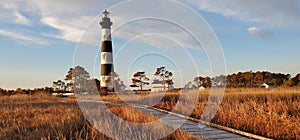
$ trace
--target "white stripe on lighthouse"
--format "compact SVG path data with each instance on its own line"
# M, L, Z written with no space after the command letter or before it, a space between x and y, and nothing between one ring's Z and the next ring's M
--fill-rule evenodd
M102 41L111 41L111 31L112 30L108 29L103 28L102 31Z
M113 64L113 54L110 52L101 52L101 64Z

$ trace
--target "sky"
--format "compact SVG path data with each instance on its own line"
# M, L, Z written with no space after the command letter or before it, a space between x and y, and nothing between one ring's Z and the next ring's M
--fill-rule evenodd
M103 10L108 8L113 23L112 30L115 70L128 87L134 72L144 70L150 79L156 79L153 75L157 67L163 66L174 73L175 86L180 87L197 76L213 76L221 74L228 74L243 71L266 71L288 73L294 76L300 72L299 59L300 45L300 0L253 0L249 1L231 0L163 0L130 0L126 1L116 0L92 0L88 1L78 0L25 0L1 0L0 5L0 62L1 66L0 79L0 87L5 89L30 88L49 86L56 80L65 78L69 68L78 65L84 66L94 78L100 78L100 64L99 55L101 40L101 28L99 24Z

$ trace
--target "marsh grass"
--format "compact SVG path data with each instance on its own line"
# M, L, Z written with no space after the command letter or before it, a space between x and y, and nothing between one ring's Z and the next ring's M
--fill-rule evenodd
M215 114L210 110L203 112L206 106L210 107L208 102L210 95L211 89L207 89L199 91L185 91L158 93L152 93L145 95L138 95L134 98L129 94L124 93L126 98L120 99L117 95L111 95L101 98L106 101L120 102L124 102L124 99L128 102L133 103L144 104L192 117L198 119L209 120L214 123L247 132L275 139L300 139L300 88L296 87L288 88L281 87L279 88L272 88L268 89L260 88L226 88L224 92L225 92L220 105L217 109L219 111ZM180 96L186 96L185 100L180 100ZM193 94L196 92L197 96L197 99ZM159 101L154 104L151 101ZM194 107L194 111L190 109ZM212 119L210 118L214 115Z
M218 109L218 111L211 121L212 122L217 124L263 136L276 139L300 139L300 88L278 88L266 89L256 88L252 89L238 88L232 88L230 89L226 89L222 102ZM154 106L160 108L167 110L172 110L181 114L188 115L198 119L203 118L203 111L207 103L209 97L210 89L207 89L199 92L198 102L194 105L195 109L192 113L186 112L184 108L178 108L174 110L174 106L188 106L189 102L181 103L177 100L180 95L176 93L168 95L162 100ZM182 93L186 95L190 93Z
M0 98L0 139L78 139L113 139L108 136L103 134L104 131L99 132L96 125L98 120L88 121L85 117L79 107L76 100L54 97L42 93L30 96L26 95L2 96ZM127 121L138 123L135 125L143 125L148 122L156 120L156 118L145 114L141 111L127 106L107 106L107 109L95 108L90 113L94 114L97 113L105 115L108 111L113 113L117 116ZM150 139L153 135L149 135L134 133L137 135L130 136L134 131L135 126L127 127L123 127L123 122L111 122L107 117L103 124L97 124L108 128L116 125L114 132L121 133L125 135L137 139ZM191 135L180 130L175 131L162 139L194 139ZM155 127L143 127L145 132L158 133L169 127L162 125Z
M166 133L170 129L163 125L158 125L150 127L147 124L159 119L148 115L137 109L126 106L121 106L109 105L102 108L96 105L82 113L75 99L69 99L53 97L42 93L38 93L33 95L24 95L0 96L0 139L113 139L108 136L101 133L118 134L116 133L123 132L117 139L127 138L138 139L152 139L154 135ZM250 88L232 88L225 89L225 93L217 113L211 121L214 123L232 128L275 139L300 139L300 88L274 88L270 89ZM180 92L152 93L145 95L140 95L133 97L131 93L124 93L127 102L133 103L152 104L152 101L159 100L153 106L197 118L203 117L203 111L207 103L211 89L206 89L199 92L197 100L193 97L191 91ZM189 134L178 130L173 133L162 139L190 139L194 138ZM119 96L113 94L108 96L102 96L101 99L105 101L120 102L125 102ZM127 124L122 121L114 121L108 116L104 117L109 111L121 118L127 122L134 122L137 124ZM98 131L98 128L108 128L115 125L114 129L106 129L106 131ZM185 101L179 101L179 96L186 96ZM99 98L99 96L88 96L87 99L94 99ZM83 113L88 114L93 117L86 118ZM99 119L91 114L98 114ZM196 108L187 112L188 108ZM104 118L101 123L100 118ZM191 103L196 100L195 104Z

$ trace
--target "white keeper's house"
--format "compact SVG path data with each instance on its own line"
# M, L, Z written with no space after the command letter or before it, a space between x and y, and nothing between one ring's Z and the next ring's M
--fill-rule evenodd
M166 82L158 80L155 79L151 84L151 92L159 92L166 91L174 89L173 82L169 81L164 81Z

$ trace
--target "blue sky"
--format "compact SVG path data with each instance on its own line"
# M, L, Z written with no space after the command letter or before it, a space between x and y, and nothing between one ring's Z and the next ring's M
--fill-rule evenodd
M212 69L211 64L219 60L214 58L222 58L221 53L224 55L226 67L225 73L232 73L240 71L261 71L265 70L276 72L289 73L293 76L300 72L299 59L300 45L300 0L254 0L250 1L230 0L215 1L201 0L176 1L142 0L123 1L117 0L106 1L102 0L92 0L87 2L80 0L67 0L63 1L55 0L29 0L25 1L13 0L5 0L0 3L0 54L1 69L0 78L0 87L9 89L51 86L52 81L64 78L69 68L75 65L83 65L90 72L93 77L99 77L99 61L98 57L101 33L99 25L100 15L104 9L109 9L113 23L113 39L116 69L122 79L129 85L131 75L136 71L145 70L147 75L152 78L156 67L165 66L176 74L175 83L178 88L198 75L211 76L223 73L223 64ZM210 26L219 40L222 48L208 46L204 43L216 39L210 38L213 34L206 28ZM183 30L179 29L179 25L196 35L202 43L200 47ZM137 20L135 19L148 17L148 19ZM128 21L134 19L133 23Z

